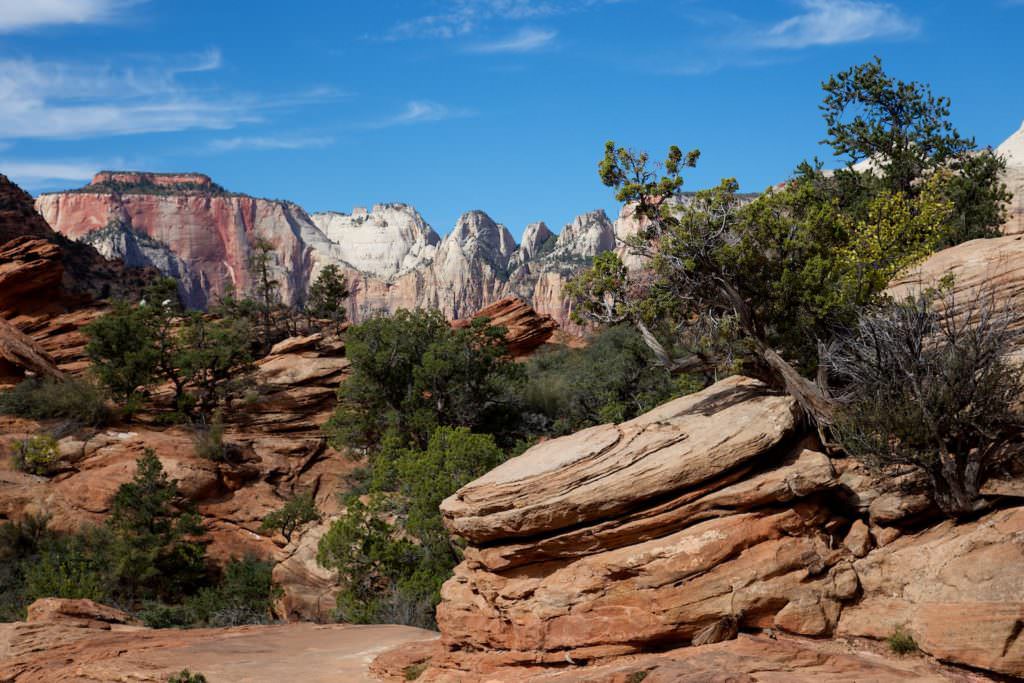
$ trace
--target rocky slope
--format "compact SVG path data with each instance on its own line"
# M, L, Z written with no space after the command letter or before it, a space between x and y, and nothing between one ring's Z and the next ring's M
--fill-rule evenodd
M351 281L350 318L356 320L400 308L435 307L452 319L463 317L512 294L527 301L542 314L552 315L561 325L572 327L562 295L563 284L597 253L615 247L615 227L602 211L581 215L556 236L541 222L527 227L522 245L517 245L509 230L481 211L468 211L442 240L412 206L386 203L347 214L331 212L309 215L290 202L254 198L228 192L202 174L101 173L80 190L40 195L35 207L58 232L96 247L104 255L132 265L151 266L179 280L183 298L189 306L204 308L231 287L244 292L252 284L248 264L254 242L259 238L272 244L273 269L286 302L300 303L307 288L326 264L339 265Z
M575 669L579 678L623 681L631 672L648 671L653 680L719 680L699 677L716 668L750 674L741 680L805 680L967 680L919 659L913 672L902 663L871 656L873 645L902 628L914 638L922 652L937 660L1003 675L1024 676L1024 509L1009 501L975 521L959 525L940 521L914 476L874 476L854 460L829 458L803 431L790 398L773 394L755 381L736 376L623 424L601 426L540 444L466 486L441 505L447 528L469 542L464 561L444 587L437 617L442 634L424 681L523 680ZM721 645L675 650L733 639L738 631L757 635ZM830 649L800 638L836 638Z
M54 232L34 209L31 197L0 174L0 384L20 380L28 371L39 375L56 375L63 371L76 371L83 367L83 339L78 330L102 311L108 298L138 296L142 289L156 274L155 270L127 268L121 261L107 259L91 246L73 241Z
M275 683L286 680L319 682L376 680L368 673L368 665L376 653L404 642L431 636L429 632L405 626L367 626L295 624L273 626L191 630L153 630L139 627L124 613L84 600L41 600L30 606L28 622L0 625L0 681L7 683L108 683L112 681L134 681L140 683L163 683L184 668L203 673L210 681L242 681Z

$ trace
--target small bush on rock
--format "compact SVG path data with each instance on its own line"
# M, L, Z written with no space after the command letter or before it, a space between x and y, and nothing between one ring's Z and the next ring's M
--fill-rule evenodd
M929 474L934 502L952 517L970 514L986 507L979 491L988 474L1020 453L1015 443L1024 426L1018 401L1024 390L1024 369L1005 358L1014 347L1016 332L1009 327L1013 317L1006 308L997 304L991 293L979 293L974 301L959 302L948 292L924 292L906 300L885 305L862 316L856 328L831 353L831 365L846 387L837 424L839 437L844 449L878 467L897 464L917 466Z
M15 443L14 448L13 465L17 470L40 476L48 476L55 471L60 461L60 456L56 439L48 435L38 435Z
M891 635L887 638L887 642L892 652L902 655L917 652L919 649L917 644L913 637L901 627L896 628Z
M187 669L183 669L183 670L173 675L168 678L168 683L207 683L206 677L200 673L192 673Z

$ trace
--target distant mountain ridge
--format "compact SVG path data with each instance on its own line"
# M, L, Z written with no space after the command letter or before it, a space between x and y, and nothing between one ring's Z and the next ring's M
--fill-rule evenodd
M350 318L356 321L401 308L431 307L439 309L450 319L462 318L507 296L516 296L571 330L571 305L563 298L565 283L603 251L618 250L631 268L640 265L638 258L624 253L620 240L640 230L640 224L625 208L613 222L602 209L579 215L557 235L543 222L531 223L518 245L509 230L478 209L464 213L448 235L441 237L412 206L400 203L380 204L346 213L331 211L311 214L290 201L257 198L227 190L204 174L102 171L84 188L40 195L35 201L36 209L58 233L88 243L107 258L119 258L133 266L151 266L179 280L184 299L191 307L204 308L230 288L245 292L252 285L247 261L257 238L273 244L273 269L287 303L301 303L311 282L327 264L339 265L351 283ZM1006 183L1014 195L1004 233L1024 233L1024 125L996 150L1007 158Z
M351 213L327 212L308 214L294 203L229 192L205 175L103 171L82 189L39 195L34 205L56 232L88 243L108 258L120 258L131 265L152 266L179 280L187 304L202 309L230 288L245 291L252 284L247 262L257 238L273 244L273 268L287 303L300 303L323 266L334 264L344 269L351 283L350 318L357 320L401 308L434 307L454 320L508 296L517 296L571 329L569 304L562 297L565 282L600 253L616 247L616 230L630 231L629 220L611 221L602 209L582 214L556 235L542 221L528 226L520 246L508 229L480 210L467 211L443 239L411 205L396 203L354 208Z

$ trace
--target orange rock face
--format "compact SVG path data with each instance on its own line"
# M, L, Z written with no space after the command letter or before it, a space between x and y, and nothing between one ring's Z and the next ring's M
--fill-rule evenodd
M526 356L549 341L559 326L550 316L540 315L524 301L514 297L508 297L483 308L474 315L472 319L487 318L490 325L506 328L507 332L505 337L509 352L514 357ZM453 321L453 326L457 328L465 327L471 324L469 320Z
M443 637L431 653L403 649L389 656L392 663L419 657L429 665L424 681L600 680L623 681L640 669L655 680L742 680L972 680L924 661L918 666L880 656L884 642L898 627L907 629L924 653L945 662L1012 676L1024 676L1020 635L1024 602L1024 507L998 510L970 524L955 525L937 518L916 477L872 473L852 459L831 460L802 431L791 399L771 393L757 381L734 376L696 394L674 400L628 423L600 426L541 443L459 490L440 506L447 529L468 542L463 561L443 588L436 618ZM840 638L862 641L811 644L802 638ZM382 658L382 671L394 669Z

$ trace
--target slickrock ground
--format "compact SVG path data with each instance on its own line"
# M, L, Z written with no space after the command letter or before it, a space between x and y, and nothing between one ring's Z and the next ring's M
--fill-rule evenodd
M412 659L431 660L423 681L526 680L623 680L638 667L652 673L646 680L967 680L969 676L921 659L895 659L881 647L862 644L883 641L899 627L911 635L926 655L944 662L1003 675L1024 676L1024 511L1010 500L975 521L957 526L938 517L913 474L895 472L874 476L852 459L830 459L803 431L790 398L772 394L756 381L734 376L696 394L678 399L625 424L600 426L540 444L471 483L441 504L446 526L469 542L464 559L443 589L438 621L442 636L432 655L414 649ZM382 659L377 668L385 673L411 657L400 650ZM738 632L761 635L725 642Z
M430 632L403 626L364 626L297 624L193 630L153 630L131 625L114 610L83 601L49 601L89 603L64 614L62 605L51 605L46 609L30 609L28 623L0 624L0 683L108 683L115 681L166 683L169 676L185 668L202 673L213 683L278 683L285 681L324 683L374 681L367 668L375 656L383 650L407 642L432 637Z

